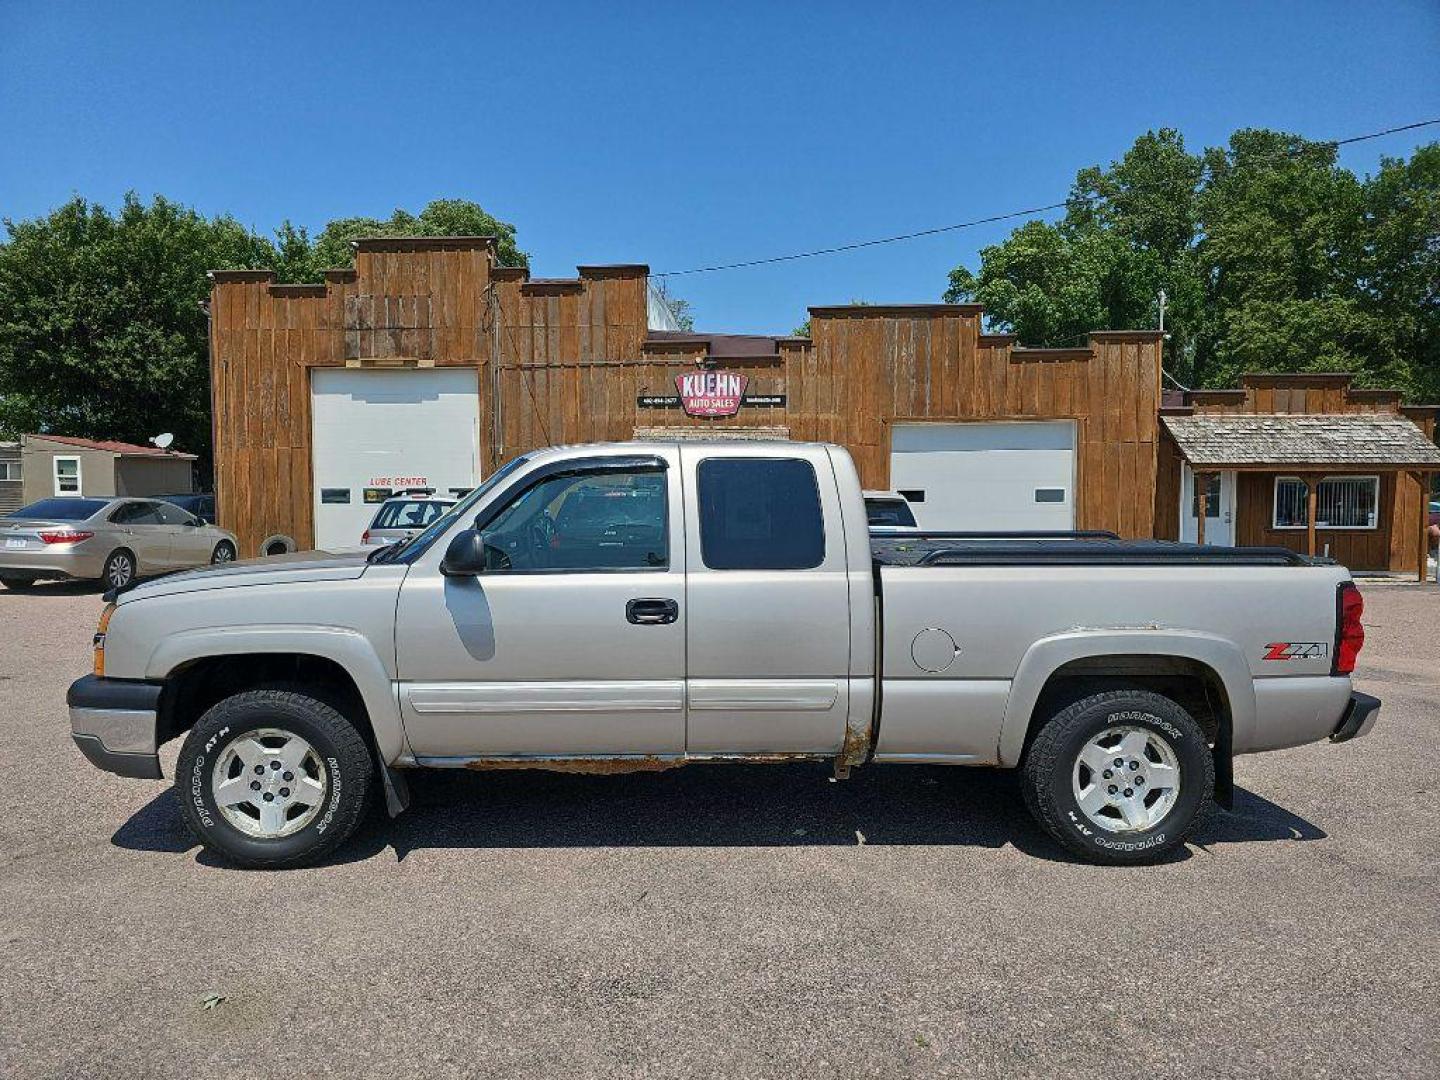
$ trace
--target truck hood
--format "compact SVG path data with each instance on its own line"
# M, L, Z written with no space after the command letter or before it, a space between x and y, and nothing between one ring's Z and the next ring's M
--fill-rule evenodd
M167 575L144 583L120 595L118 602L122 604L146 598L213 589L330 580L358 579L367 567L367 552L343 553L308 551L220 564Z

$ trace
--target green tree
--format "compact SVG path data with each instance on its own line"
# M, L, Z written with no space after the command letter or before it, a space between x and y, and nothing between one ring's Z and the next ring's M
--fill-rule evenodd
M1409 161L1386 159L1376 175L1362 179L1337 165L1335 147L1272 131L1238 130L1226 146L1191 155L1177 132L1168 129L1141 136L1120 161L1079 171L1064 218L1055 223L1031 222L1015 230L1007 240L982 250L979 273L961 265L951 272L945 299L981 301L993 326L1016 333L1029 345L1071 345L1095 328L1149 328L1157 326L1159 290L1166 292L1167 368L1194 386L1230 386L1241 371L1348 370L1363 383L1398 385L1414 398L1440 394L1440 206L1440 143L1421 148Z
M9 435L42 431L86 437L108 437L141 442L163 430L175 432L177 447L207 455L211 439L206 317L201 307L209 292L208 269L265 267L275 261L274 247L229 217L210 219L158 196L147 205L130 193L117 214L77 197L43 218L23 222L5 221L6 239L0 245L0 429Z
M353 266L354 252L350 242L361 237L432 236L493 236L497 238L498 257L502 266L528 266L528 255L517 247L515 226L495 218L474 202L461 199L443 199L430 202L418 215L397 208L388 219L354 217L331 220L311 244L308 259L296 259L284 268L284 280L319 282L324 269ZM296 230L287 222L278 235L283 252L287 229L303 238L304 230Z

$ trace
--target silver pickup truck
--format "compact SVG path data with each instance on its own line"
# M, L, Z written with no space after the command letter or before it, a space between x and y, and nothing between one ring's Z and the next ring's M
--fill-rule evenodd
M953 533L871 537L856 469L844 450L820 443L622 443L547 449L513 460L422 533L393 547L343 558L314 553L174 574L113 595L95 637L95 670L68 691L74 741L95 766L129 777L161 779L158 747L184 734L175 782L185 820L203 844L242 865L276 867L314 862L347 839L377 794L395 815L407 805L410 768L534 768L608 773L706 763L829 761L840 778L858 765L934 763L1017 768L1025 800L1044 830L1081 858L1112 863L1151 860L1180 844L1215 803L1229 800L1232 756L1366 734L1380 702L1352 690L1350 675L1363 639L1360 596L1344 568L1272 549L1230 549L1076 536L973 538Z

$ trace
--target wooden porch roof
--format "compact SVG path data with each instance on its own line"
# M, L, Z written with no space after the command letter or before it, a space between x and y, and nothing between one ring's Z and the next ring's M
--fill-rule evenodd
M1440 470L1440 449L1408 418L1394 414L1372 413L1330 414L1232 414L1162 415L1161 421L1192 468L1238 470L1280 469L1395 470L1409 469Z

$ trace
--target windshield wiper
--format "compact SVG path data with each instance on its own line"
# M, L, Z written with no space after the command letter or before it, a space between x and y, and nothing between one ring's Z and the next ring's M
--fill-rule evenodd
M405 542L404 540L397 540L376 549L367 554L367 564L384 563L389 561L385 556L392 551Z

